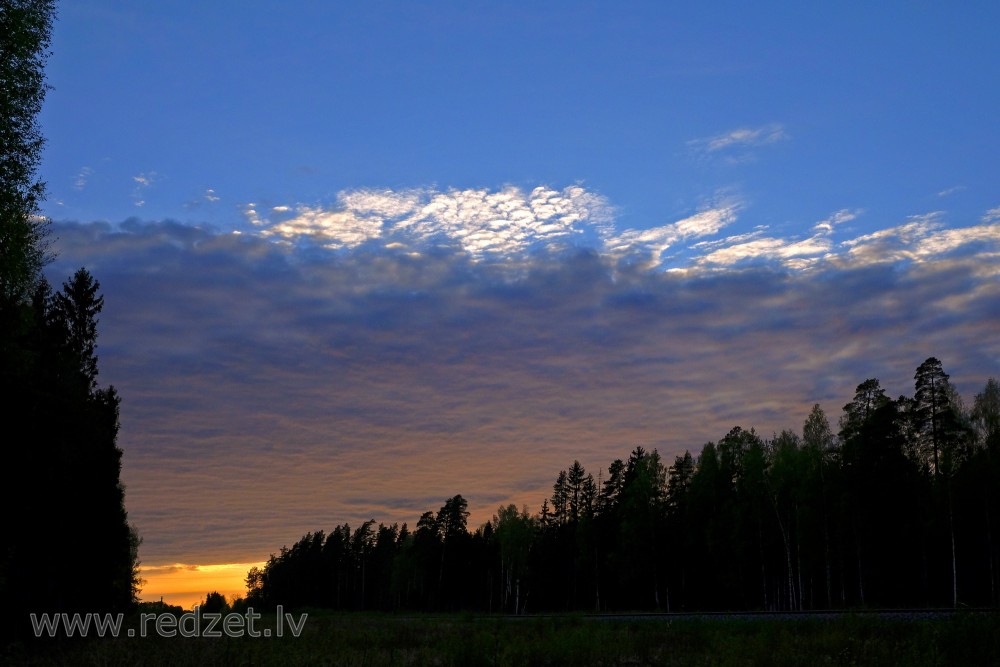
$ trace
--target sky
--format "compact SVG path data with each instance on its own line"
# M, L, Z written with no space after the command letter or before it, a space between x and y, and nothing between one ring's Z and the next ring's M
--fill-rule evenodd
M60 5L46 74L51 87L40 119L47 141L42 168L56 256L46 273L56 286L82 265L95 274L105 297L98 343L101 382L116 385L122 397L120 444L128 514L143 536L144 597L189 605L212 589L238 593L247 568L311 531L367 520L410 523L458 492L468 499L474 527L510 501L537 510L559 471L578 459L595 477L637 445L658 449L667 463L740 425L766 435L800 426L817 402L834 424L859 383L876 376L891 395L912 394L914 370L926 357L937 356L967 402L1000 370L1000 41L1000 6L993 2L778 3L546 2L257 2L145 3L95 0Z

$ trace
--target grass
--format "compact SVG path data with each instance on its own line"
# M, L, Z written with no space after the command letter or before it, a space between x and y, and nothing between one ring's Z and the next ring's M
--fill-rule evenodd
M1000 665L1000 616L972 614L932 620L889 620L849 615L835 620L724 619L668 620L656 619L604 620L580 616L513 619L471 615L397 617L390 615L352 615L312 612L300 637L240 638L126 637L13 645L0 655L0 663L43 665L335 665L371 667L397 665L459 666L496 665L709 665L732 666L763 665ZM274 627L274 620L265 616L264 627Z

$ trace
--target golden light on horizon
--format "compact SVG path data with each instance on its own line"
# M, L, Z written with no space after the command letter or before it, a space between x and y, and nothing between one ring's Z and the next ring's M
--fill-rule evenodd
M264 567L264 561L253 563L233 563L196 565L180 563L142 567L140 575L144 581L140 597L141 601L148 602L159 601L189 609L203 601L210 592L217 591L226 597L227 601L231 601L234 597L243 597L246 593L245 576L252 567Z

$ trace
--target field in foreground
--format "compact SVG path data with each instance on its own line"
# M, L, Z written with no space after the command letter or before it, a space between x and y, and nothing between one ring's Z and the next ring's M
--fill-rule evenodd
M882 618L850 615L837 618L690 618L634 617L612 620L587 616L515 618L471 616L407 617L311 613L300 637L264 638L109 638L8 647L0 662L11 664L150 665L433 665L437 666L522 665L1000 665L1000 614L962 613L949 618ZM265 616L263 628L274 624L274 618Z

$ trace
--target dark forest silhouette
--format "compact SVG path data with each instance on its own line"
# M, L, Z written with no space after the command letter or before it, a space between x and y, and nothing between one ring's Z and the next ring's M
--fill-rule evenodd
M473 610L490 612L648 610L796 610L854 607L997 606L1000 601L1000 402L1000 384L991 378L966 411L937 358L929 358L916 370L914 395L890 399L875 378L864 381L844 409L836 434L818 404L805 419L801 434L786 430L765 440L752 429L734 428L719 441L705 444L696 458L686 451L668 466L656 451L637 446L625 460L617 459L596 479L576 461L556 477L552 494L535 514L509 504L475 531L467 529L467 501L460 495L449 498L437 512L424 512L414 529L369 521L353 529L347 524L308 534L247 574L247 604L259 607L322 607L347 610Z
M0 476L4 522L0 535L0 597L3 601L3 633L25 631L30 611L107 611L128 609L135 603L138 591L138 537L127 521L123 488L119 479L122 451L116 446L120 398L113 386L99 387L96 352L97 325L103 302L96 279L81 268L54 294L40 272L49 259L47 221L38 214L46 187L36 177L43 142L36 119L46 92L43 72L55 10L53 1L4 0L0 6L0 141L0 381L4 420L4 456Z

